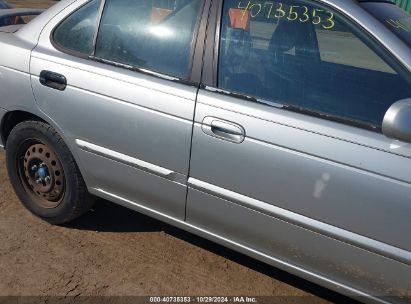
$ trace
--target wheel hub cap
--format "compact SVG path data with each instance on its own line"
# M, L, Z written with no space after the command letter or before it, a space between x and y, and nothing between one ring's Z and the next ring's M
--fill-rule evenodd
M40 179L43 180L46 178L47 171L46 169L42 167L43 168L38 169L37 173Z
M36 143L29 146L24 154L23 179L29 192L34 196L36 202L44 208L55 208L60 204L63 198L65 190L65 182L63 168L54 151L47 146L41 143Z

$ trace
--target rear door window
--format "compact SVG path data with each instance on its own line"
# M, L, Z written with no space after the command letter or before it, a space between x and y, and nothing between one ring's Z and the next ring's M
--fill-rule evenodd
M107 0L102 17L97 40L95 56L104 59L124 64L133 67L141 68L184 79L188 78L190 68L192 44L202 2L201 0L176 0L170 1L136 0Z
M89 2L73 13L57 26L53 33L53 40L57 47L61 48L67 51L73 52L85 55L90 55L93 50L93 42L94 36L97 30L98 15L101 3L101 0L94 0Z

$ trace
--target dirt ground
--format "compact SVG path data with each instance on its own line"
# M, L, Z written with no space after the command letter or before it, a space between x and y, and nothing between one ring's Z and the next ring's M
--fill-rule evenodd
M65 227L52 226L36 218L23 208L16 197L9 183L5 166L4 153L0 153L0 296L80 296L193 295L226 295L279 296L275 299L283 303L296 303L296 299L304 299L303 303L320 303L333 302L346 303L347 299L288 274L183 231L106 201L100 200L91 212L82 218Z
M0 296L115 296L206 295L277 296L271 300L276 303L346 303L351 301L343 297L303 280L183 231L106 201L99 200L93 210L84 217L65 227L52 226L34 217L20 205L9 183L5 167L4 153L0 151ZM47 7L56 2L47 0L10 0L9 2L17 6L36 7Z

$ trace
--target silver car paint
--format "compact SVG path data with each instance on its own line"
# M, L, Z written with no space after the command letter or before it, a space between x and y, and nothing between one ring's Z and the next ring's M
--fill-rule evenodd
M348 286L352 286L369 294L379 295L389 301L408 302L411 290L411 242L406 232L410 229L407 218L411 208L410 202L411 192L409 171L411 167L411 144L389 139L383 135L298 114L221 95L213 87L199 92L196 111L187 207L187 221L242 244L248 239L248 245L258 251L279 256L293 264L312 268ZM379 42L395 53L398 59L410 68L410 49L371 18L350 1L333 1L333 5L360 22L362 27L377 35ZM242 144L238 145L209 136L204 130L204 123L210 116L235 123L244 128L247 136ZM311 233L298 234L291 224L308 229ZM315 232L331 238L320 243ZM277 223L270 216L282 220Z
M87 1L66 0L59 3L14 34L0 34L0 86L1 106L9 111L20 110L30 112L43 118L60 132L73 153L92 193L191 231L302 277L351 296L362 296L361 300L375 302L403 302L411 293L411 258L409 238L402 231L409 231L410 185L411 145L371 132L224 96L212 89L201 90L197 98L190 173L189 168L191 132L197 88L75 57L57 51L50 42L50 32L65 16ZM345 12L371 33L411 71L411 55L407 46L351 0L322 1ZM244 130L244 137L236 143L225 141L207 134L210 116ZM53 91L40 86L38 77L41 70L52 70L68 76L68 89L63 92ZM187 206L185 198L188 189Z
M405 99L407 100L402 100L395 103L389 108L385 115L382 126L382 130L385 135L390 137L399 139L407 142L411 142L411 137L408 135L411 134L411 121L407 118L411 113L411 99Z
M41 116L35 104L31 87L29 71L31 50L35 45L35 44L23 40L10 33L0 33L0 48L1 52L0 61L0 84L1 107L7 110L19 110L29 112Z
M17 34L5 33L0 33L0 48L1 52L0 61L0 91L1 101L0 105L6 112L17 111L21 111L33 114L46 121L56 129L66 141L65 132L59 126L37 107L35 102L31 85L30 74L30 68L31 50L35 47L40 31L37 34L37 38L28 40L18 36ZM33 20L33 22L42 17L42 15ZM86 172L82 171L83 175L87 176ZM3 122L3 118L0 122L0 126ZM32 32L35 37L36 33ZM30 26L33 24L30 21Z
M410 169L410 145L404 144L400 147L402 156L395 154L396 142L378 134L294 113L219 95L214 92L200 91L196 110L189 184L190 188L187 204L187 222L242 243L248 238L248 246L265 253L279 255L296 265L307 265L351 286L359 286L370 293L370 286L374 286L373 294L391 296L409 291L411 286L411 258L409 237L402 232L410 230L408 218L411 193L410 178L407 173ZM203 131L202 121L208 116L223 117L242 126L248 134L242 144L235 144L210 136ZM304 237L293 234L289 229L295 225L310 230ZM318 232L332 239L317 247ZM386 266L391 263L400 266L395 272L388 272ZM341 247L337 252L332 251L342 243L352 252L348 255ZM269 217L279 218L282 225L276 225L274 219ZM384 280L375 274L377 273L384 274ZM392 284L394 278L400 278L396 284ZM288 247L283 244L288 239ZM337 253L344 254L337 258Z
M67 135L66 140L78 146L78 159L87 175L86 181L89 186L110 189L113 193L125 195L126 199L142 201L157 210L169 213L177 218L184 219L185 215L186 184L188 173L192 126L197 88L149 75L139 74L122 68L84 59L78 59L55 49L50 40L51 33L54 28L68 12L74 10L87 1L81 0L72 5L50 21L40 34L39 45L32 51L31 64L32 87L39 108L53 120L58 122ZM49 70L67 76L68 86L64 92L58 91L42 86L38 80L41 70ZM158 174L158 170L142 170L141 166L132 170L135 175L132 180L125 178L124 172L129 170L126 158L133 158L138 163L151 164L151 167L161 167L171 172L166 176ZM91 146L79 146L77 139L103 148L95 149ZM115 158L113 162L113 155L124 155L123 159Z
M403 144L400 151L396 147L396 141L389 139L383 135L347 126L346 136L338 134L342 129L340 124L292 113L266 106L222 96L213 92L200 91L196 111L190 177L296 212L335 226L411 251L411 244L408 237L401 232L411 230L411 222L407 220L410 211L411 179L410 144ZM210 116L219 117L239 124L246 130L247 136L243 143L239 145L211 137L204 133L201 126L204 118ZM374 140L374 144L365 146L360 137L366 137ZM364 215L370 216L373 220L364 221ZM397 222L396 226L386 229L393 222ZM360 203L362 212L357 212ZM397 194L393 202L392 193ZM362 133L359 137L354 134Z
M411 270L404 264L349 244L340 240L328 237L310 230L265 214L247 207L240 207L236 204L223 199L217 199L212 195L208 195L194 189L190 189L189 196L188 212L192 214L190 222L203 229L219 235L258 251L274 257L282 261L304 269L345 286L340 292L349 296L358 295L349 289L352 288L380 298L394 301L401 303L400 295L408 296L409 292ZM359 301L367 301L362 296ZM404 303L408 301L405 297ZM241 225L238 223L241 218Z

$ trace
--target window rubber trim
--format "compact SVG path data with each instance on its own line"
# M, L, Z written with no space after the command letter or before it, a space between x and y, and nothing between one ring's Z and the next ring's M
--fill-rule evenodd
M91 3L93 0L91 0L86 2L77 8L69 14L62 20L54 27L50 34L49 38L52 45L55 49L61 52L69 55L75 57L83 59L89 59L90 55L75 51L62 46L59 44L54 40L54 36L56 31L65 20L70 17L77 12L87 5ZM97 26L97 21L101 18L97 15L96 24ZM104 0L100 0L100 1L104 2L106 1ZM94 49L94 45L92 45L93 50ZM95 34L95 32L93 36L94 38Z

